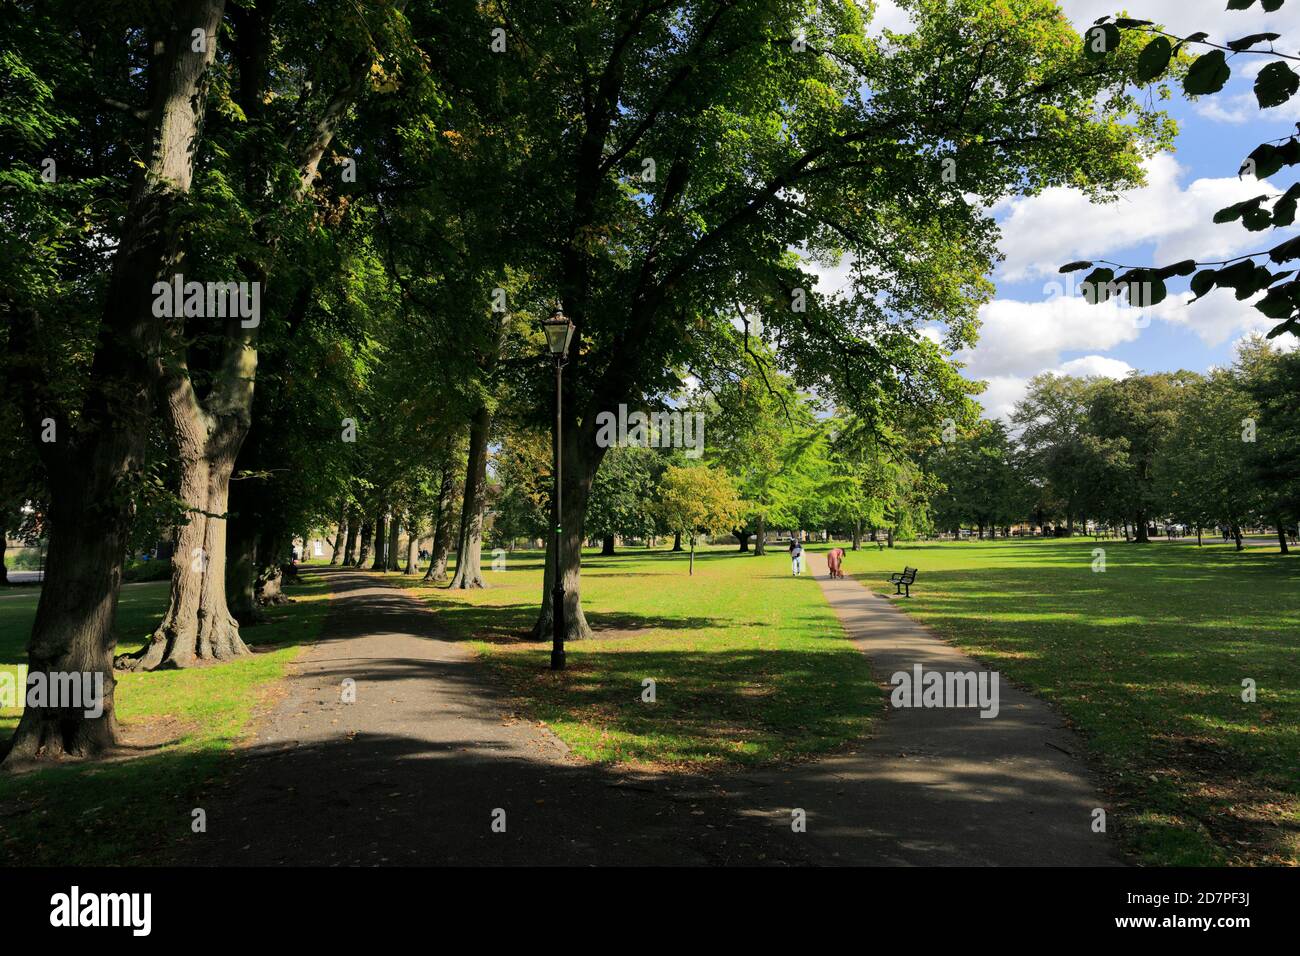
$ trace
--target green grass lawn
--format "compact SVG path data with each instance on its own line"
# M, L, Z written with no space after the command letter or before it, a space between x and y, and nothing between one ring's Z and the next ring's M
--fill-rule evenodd
M690 770L748 765L824 753L864 734L881 706L881 692L871 678L869 662L849 643L814 579L793 579L783 552L759 559L716 550L697 554L695 576L688 576L686 555L630 549L614 557L584 556L582 602L596 637L569 645L566 671L548 671L549 645L523 642L538 608L542 577L540 553L524 552L506 556L506 570L486 573L490 589L470 592L423 588L416 592L440 611L441 622L459 636L476 638L474 647L514 693L524 714L544 721L580 755L590 760ZM656 681L654 703L641 700L645 679Z
M1296 863L1300 855L1300 560L1263 550L1157 542L1142 546L1111 540L1076 539L922 544L848 554L846 571L882 593L893 593L884 576L908 563L920 569L912 600L897 599L907 611L947 638L1056 705L1082 734L1122 813L1111 813L1112 824L1141 859L1167 864ZM1105 548L1106 572L1092 572L1093 548ZM1241 700L1244 678L1256 681L1257 703Z
M0 862L73 865L148 863L161 845L189 834L191 808L201 806L205 784L219 776L223 756L244 733L255 709L302 645L317 638L329 601L325 582L310 577L288 590L295 603L267 609L268 622L243 630L245 640L262 652L227 664L142 674L119 674L115 701L127 738L143 739L137 759L63 765L16 775L0 775ZM137 650L148 638L167 604L167 582L123 586L117 617L119 652ZM0 668L11 670L26 662L25 646L38 595L36 588L0 589ZM19 709L0 709L0 732L7 735L18 722Z

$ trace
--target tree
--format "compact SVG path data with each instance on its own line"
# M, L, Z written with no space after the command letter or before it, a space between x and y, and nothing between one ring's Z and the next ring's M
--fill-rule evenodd
M130 526L132 481L145 450L156 374L152 358L160 353L164 322L154 312L154 283L169 279L177 266L185 201L193 184L198 141L207 105L207 92L225 0L186 0L142 27L113 23L114 28L132 31L143 49L147 38L155 40L136 74L153 96L127 141L138 160L116 230L110 275L95 303L101 317L85 386L67 400L53 387L40 345L43 309L58 310L59 299L44 303L30 298L31 285L3 283L10 347L24 356L20 383L28 432L42 456L50 482L48 568L29 642L30 673L90 672L103 678L103 706L96 716L47 706L26 708L8 748L7 761L91 754L113 746L117 738L112 665L114 616ZM60 22L74 13L60 3L38 18L29 10L13 34L20 48L74 35ZM59 440L41 443L42 422L53 421ZM71 127L71 103L48 104ZM109 24L80 21L77 30L107 30ZM59 264L74 263L84 274L87 264L69 253ZM97 94L84 109L102 110ZM35 248L45 238L38 234L27 237ZM64 87L60 96L77 95L78 90ZM81 64L80 55L69 55L66 62ZM207 42L194 44L195 30ZM100 89L115 88L103 77Z
M1159 513L1162 504L1155 479L1155 463L1165 450L1166 441L1176 422L1181 391L1194 382L1196 376L1186 372L1144 375L1133 374L1122 380L1101 382L1091 396L1088 418L1090 431L1101 439L1116 442L1121 450L1118 460L1120 467L1119 495L1136 526L1136 543L1147 543L1149 519Z
M730 529L742 514L743 508L730 477L720 469L704 466L687 467L669 466L665 471L660 483L656 505L660 516L665 525L687 537L690 548L689 574L693 575L695 549L699 535L720 533Z
M1258 492L1247 456L1246 429L1257 413L1235 369L1216 369L1204 378L1190 381L1177 395L1177 412L1153 468L1155 491L1171 512L1191 519L1199 527L1206 524L1230 529L1240 551L1243 546L1241 528L1259 509Z
M593 483L587 518L587 531L603 540L602 554L613 555L616 537L647 537L654 532L655 520L652 499L664 465L658 452L647 447L629 445L610 449L604 457Z
M763 317L764 334L801 381L874 421L888 420L897 408L943 404L961 393L960 377L915 327L932 321L948 326L950 345L970 341L995 248L995 229L985 210L1007 195L1073 182L1097 194L1139 179L1141 154L1167 140L1168 130L1126 92L1136 58L1087 61L1071 28L1051 3L920 0L913 34L867 39L863 10L855 3L764 0L657 7L635 2L604 2L580 9L536 0L513 6L510 17L462 1L448 6L431 33L448 38L433 66L441 77L456 78L475 111L522 142L519 208L529 211L518 236L537 282L554 289L576 327L566 385L564 512L559 554L572 641L588 632L580 605L580 559L589 491L604 451L596 442L597 416L624 403L638 408L679 387L678 370L736 330L711 304L736 299ZM794 248L856 262L854 294L837 301L817 293ZM551 580L547 577L534 637L549 637ZM500 27L508 55L485 54L482 39ZM544 382L544 359L533 374Z
M1002 422L981 421L970 433L960 436L953 442L939 445L926 465L945 488L935 497L934 507L940 527L956 528L968 523L975 525L982 540L985 530L1008 524L1023 513L1027 504L1025 490L1015 467L1013 445Z

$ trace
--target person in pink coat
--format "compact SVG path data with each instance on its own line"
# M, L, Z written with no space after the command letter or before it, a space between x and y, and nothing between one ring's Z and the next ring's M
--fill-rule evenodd
M845 553L843 549L837 547L830 549L827 553L827 559L829 572L831 578L842 578L843 575L841 567L843 558Z

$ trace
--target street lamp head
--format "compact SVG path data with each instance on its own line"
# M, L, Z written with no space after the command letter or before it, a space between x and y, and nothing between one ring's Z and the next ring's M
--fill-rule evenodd
M574 330L574 325L557 306L549 318L543 324L549 350L555 358L560 359L566 356Z

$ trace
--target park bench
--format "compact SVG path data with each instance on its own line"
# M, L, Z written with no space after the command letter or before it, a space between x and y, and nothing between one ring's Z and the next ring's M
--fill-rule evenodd
M910 597L910 586L915 580L917 572L916 568L905 566L904 572L891 574L889 582L895 584L896 588L896 594L905 594L905 596Z

